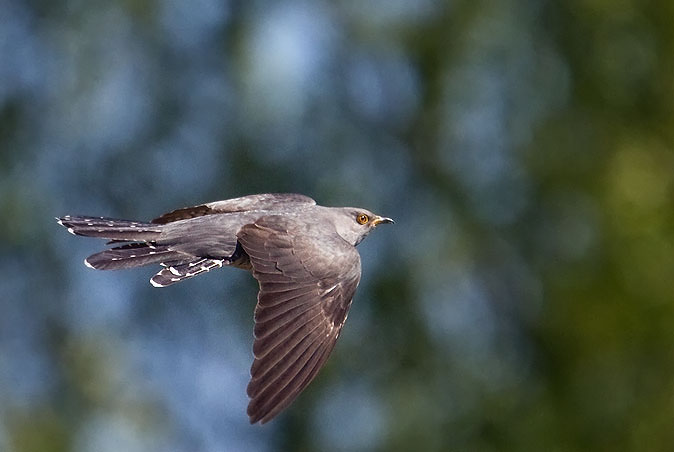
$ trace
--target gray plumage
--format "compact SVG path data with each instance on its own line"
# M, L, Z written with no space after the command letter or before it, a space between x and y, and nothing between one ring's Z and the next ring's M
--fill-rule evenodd
M251 399L247 410L251 423L269 421L290 404L313 379L327 359L335 344L345 320L361 275L360 257L355 247L377 224L394 222L362 208L322 207L311 198L298 194L258 194L174 210L149 222L128 221L101 217L65 216L56 220L73 234L108 239L112 247L87 258L84 263L93 269L108 270L159 264L165 267L150 279L153 286L164 287L222 266L232 266L250 271L259 283L258 299L254 316L254 360L247 392Z

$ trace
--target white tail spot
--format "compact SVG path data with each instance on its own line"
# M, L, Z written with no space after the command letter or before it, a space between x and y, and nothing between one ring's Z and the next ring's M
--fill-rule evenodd
M170 268L169 266L169 271L173 274L177 276L179 276L182 274L172 266Z

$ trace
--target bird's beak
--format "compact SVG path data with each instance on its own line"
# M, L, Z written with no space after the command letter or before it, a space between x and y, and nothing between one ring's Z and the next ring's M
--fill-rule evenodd
M377 216L372 222L374 227L382 223L388 223L392 224L395 223L393 219L386 217L381 217Z

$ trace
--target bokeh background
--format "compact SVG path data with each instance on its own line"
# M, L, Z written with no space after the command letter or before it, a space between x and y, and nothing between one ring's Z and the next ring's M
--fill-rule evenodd
M674 3L669 0L340 1L114 0L0 0L0 451L56 451L670 451L674 441ZM360 247L364 272L345 330L326 368L291 408L267 426L250 426L245 413L256 284L244 271L216 271L161 291L147 284L154 269L95 273L81 264L102 242L70 236L52 218L65 214L88 214L147 220L174 208L253 192L304 192L326 205L359 205L396 219L396 226L377 229Z

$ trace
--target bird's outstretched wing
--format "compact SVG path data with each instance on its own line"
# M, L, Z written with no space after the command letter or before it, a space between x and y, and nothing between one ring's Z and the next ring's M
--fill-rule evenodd
M198 217L211 214L222 213L243 212L253 210L271 210L281 205L296 204L304 204L315 205L316 201L306 195L287 193L273 193L269 194L259 194L251 195L182 208L164 214L159 217L152 220L152 223L159 224L164 224L180 220Z
M356 249L341 238L334 230L323 225L311 225L281 216L267 216L243 227L238 234L239 242L250 258L254 277L258 280L260 288L255 314L254 362L251 369L251 380L246 391L251 398L247 411L252 423L269 421L290 404L313 379L327 359L335 344L345 320L361 274L360 257Z

